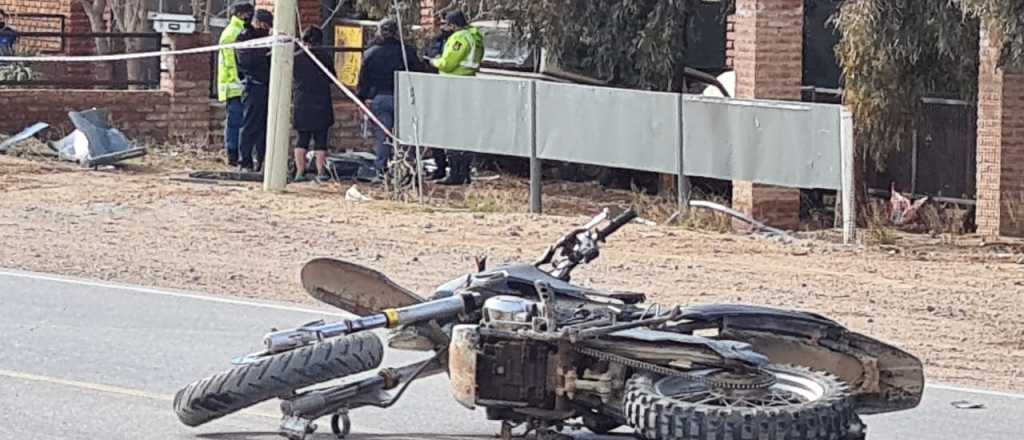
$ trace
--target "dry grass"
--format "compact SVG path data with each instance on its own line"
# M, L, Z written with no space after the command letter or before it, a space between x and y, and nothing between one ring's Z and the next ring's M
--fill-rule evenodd
M888 216L888 206L884 201L874 200L870 200L864 207L862 213L867 229L864 234L865 240L867 244L882 245L895 245L899 238L896 229L891 226Z
M960 207L954 204L946 204L928 203L923 207L919 213L921 223L933 237L942 235L957 236L966 234L967 218L969 214L969 210Z
M713 232L724 233L732 231L732 218L720 212L699 208L691 208L686 216L679 219L679 225L684 228L697 231L709 231ZM695 193L693 198L719 204L729 207L729 202L725 197L712 195L706 195Z
M210 150L205 143L184 140L180 140L170 143L145 143L141 144L147 149L147 155L136 161L127 162L129 168L136 168L137 171L161 173L201 170L224 170L229 169L224 160L225 155L222 149Z
M451 207L467 209L474 212L489 213L507 213L524 212L528 209L529 191L521 188L498 188L482 186L471 186L464 192L462 202Z

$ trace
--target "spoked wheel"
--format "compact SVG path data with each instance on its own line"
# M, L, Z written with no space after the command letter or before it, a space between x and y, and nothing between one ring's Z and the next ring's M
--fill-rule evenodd
M848 387L833 376L800 367L772 365L757 373L746 375L739 375L723 372L708 374L704 383L687 378L637 374L627 382L626 413L628 423L647 440L682 440L716 438L810 440L845 440L853 427L859 425L859 420L854 412Z

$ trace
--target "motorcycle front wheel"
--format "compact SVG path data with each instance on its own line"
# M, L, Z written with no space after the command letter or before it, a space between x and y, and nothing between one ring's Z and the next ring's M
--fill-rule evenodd
M627 383L625 406L627 423L647 440L758 439L813 440L845 440L853 428L860 425L859 419L854 411L848 387L832 375L794 366L771 365L764 370L775 376L774 384L756 389L730 388L725 389L696 384L684 378L659 376L642 373L632 376Z
M180 421L186 425L195 427L273 398L290 396L294 391L323 382L370 370L379 366L383 357L383 345L375 334L367 332L336 338L258 360L192 383L177 392L173 402L173 407Z

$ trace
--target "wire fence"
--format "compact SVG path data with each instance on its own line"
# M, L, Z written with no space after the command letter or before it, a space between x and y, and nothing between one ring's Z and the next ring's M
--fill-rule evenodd
M159 58L143 58L145 59L107 61L69 64L55 63L40 63L29 61L16 62L18 75L0 75L0 88L81 89L132 90L147 90L160 88L161 73L165 71ZM97 46L107 47L109 53L143 52L162 51L162 35L158 33L134 33L92 32L70 33L62 31L33 31L23 32L19 28L18 55L30 57L57 54L91 55L98 53ZM4 70L14 70L10 65Z

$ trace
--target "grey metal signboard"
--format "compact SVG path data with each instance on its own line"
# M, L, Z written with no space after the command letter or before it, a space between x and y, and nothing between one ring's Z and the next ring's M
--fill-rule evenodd
M740 100L684 95L682 100L684 171L687 175L746 181L801 188L841 189L841 106L836 105Z
M537 123L537 151L540 158L545 159L675 174L679 171L679 147L681 139L679 113L679 95L599 87L537 82L536 87Z
M399 138L406 142L416 142L425 146L450 148L459 150L525 157L530 157L533 131L530 81L520 80L447 77L436 75L409 73L400 73L398 78L396 126ZM409 91L410 87L415 91L416 103L412 103Z

